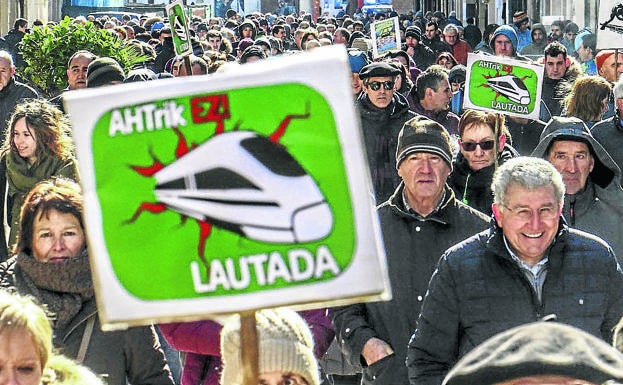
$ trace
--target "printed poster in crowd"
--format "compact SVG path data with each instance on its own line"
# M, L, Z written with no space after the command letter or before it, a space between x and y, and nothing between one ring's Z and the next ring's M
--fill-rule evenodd
M154 322L199 319L268 307L296 305L298 309L313 308L371 300L388 300L390 291L378 221L371 195L371 185L353 102L347 57L343 47L324 47L309 53L241 66L226 73L119 85L65 94L72 121L85 200L85 218L100 316L108 329ZM271 75L277 71L282 74L278 79Z
M370 36L372 37L373 57L377 58L382 56L386 53L393 50L401 50L401 40L398 16L373 23L370 28Z
M541 98L541 87L543 75L543 66L496 56L468 53L464 105L464 109L476 109L530 119L538 119L540 110Z
M597 8L598 12L597 19L597 49L623 49L623 0L599 0Z
M175 49L176 55L184 56L192 54L193 52L192 46L183 4L182 5L182 0L178 0L166 6L166 10L171 28L173 41Z

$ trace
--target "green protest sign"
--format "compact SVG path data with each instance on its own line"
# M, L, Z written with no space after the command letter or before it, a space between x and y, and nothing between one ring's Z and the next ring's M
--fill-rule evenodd
M106 323L136 324L159 319L185 319L213 313L224 313L291 304L327 304L387 298L388 282L376 216L370 199L370 185L349 85L349 71L343 49L332 47L308 55L243 66L237 71L212 76L174 79L110 87L68 94L66 99L74 127L85 199L87 232L95 270L98 296ZM276 67L284 75L277 81L268 80Z
M187 22L184 11L184 7L181 0L177 0L166 7L166 11L168 16L170 25L171 25L172 37L174 44L176 55L182 55L180 56L188 55L193 53Z
M465 90L464 108L478 109L496 113L500 113L525 118L538 119L541 101L541 87L543 75L543 70L542 66L503 57L469 53L468 57Z

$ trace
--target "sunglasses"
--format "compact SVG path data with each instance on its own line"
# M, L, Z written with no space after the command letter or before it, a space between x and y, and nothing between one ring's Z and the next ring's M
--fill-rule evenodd
M486 140L488 141L478 142L461 142L461 147L466 151L470 152L475 151L477 146L480 146L481 149L486 151L487 150L491 150L494 148L495 142L492 140Z
M384 89L388 91L393 89L395 85L395 82L391 80L387 80L389 81L381 82L376 81L370 82L368 83L368 87L374 91L378 91L381 87L381 85L382 85Z

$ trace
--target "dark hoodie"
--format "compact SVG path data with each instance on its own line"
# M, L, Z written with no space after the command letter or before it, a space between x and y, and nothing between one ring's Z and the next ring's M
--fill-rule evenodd
M621 171L612 158L598 141L591 134L589 130L583 122L577 118L559 117L554 117L545 128L539 142L532 155L546 159L551 145L556 141L568 140L582 142L587 144L594 160L594 166L589 175L584 189L574 194L565 194L563 214L569 226L594 234L602 238L612 246L621 264L623 253L623 190L620 185L621 177Z
M530 57L539 56L544 56L544 50L548 43L547 38L547 33L545 28L541 23L537 23L532 26L532 30L531 34L532 38L532 42L523 48L520 53L523 55ZM540 43L537 43L534 39L534 34L533 36L535 30L542 30L543 37Z
M238 34L241 40L242 38L242 32L245 27L250 27L252 30L252 35L251 37L254 41L257 33L257 29L256 26L254 22L248 19L245 19L238 27Z

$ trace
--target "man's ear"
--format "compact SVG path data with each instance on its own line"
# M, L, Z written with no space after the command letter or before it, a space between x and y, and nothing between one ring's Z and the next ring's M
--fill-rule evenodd
M502 219L501 217L500 208L498 204L497 203L493 203L492 205L492 209L494 217L498 226L501 227L502 227L501 220Z
M568 57L566 57L565 62L565 67L568 68L569 68L571 63L570 62L570 58Z

